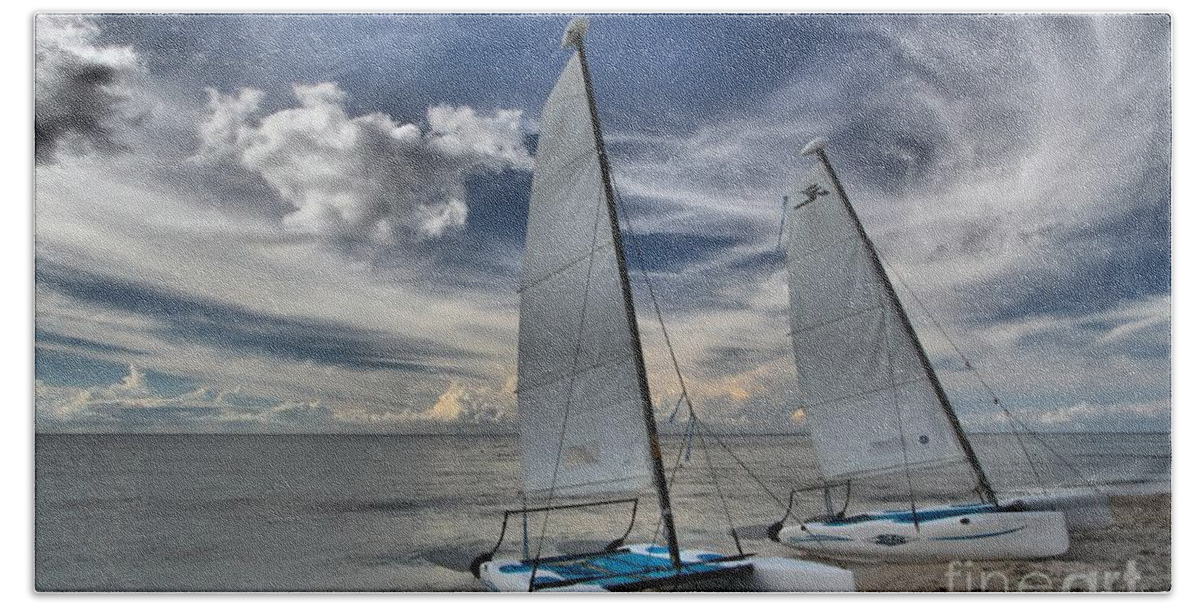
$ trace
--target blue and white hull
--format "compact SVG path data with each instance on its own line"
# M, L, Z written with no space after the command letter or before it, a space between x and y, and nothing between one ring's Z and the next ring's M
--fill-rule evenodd
M843 592L855 590L853 572L824 564L795 559L746 556L727 557L715 552L687 550L681 551L682 568L673 568L666 547L646 544L636 544L592 554L541 559L535 570L530 560L495 559L479 564L479 578L489 590L507 592L548 591L584 592L601 591L676 590L699 591L811 591Z
M830 559L871 562L900 562L1018 559L1053 557L1065 553L1070 545L1065 515L1060 511L1015 510L988 504L950 505L913 510L882 511L844 517L810 521L781 528L776 535L778 541L807 555Z

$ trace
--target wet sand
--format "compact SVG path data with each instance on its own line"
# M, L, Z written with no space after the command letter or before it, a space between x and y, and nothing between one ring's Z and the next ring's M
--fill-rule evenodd
M949 576L950 564L841 564L855 572L860 591L993 591L1116 591L1164 592L1171 590L1171 497L1168 493L1143 496L1112 497L1111 503L1115 524L1107 529L1071 532L1071 549L1065 555L1050 559L1023 561L964 562L956 566L954 576Z

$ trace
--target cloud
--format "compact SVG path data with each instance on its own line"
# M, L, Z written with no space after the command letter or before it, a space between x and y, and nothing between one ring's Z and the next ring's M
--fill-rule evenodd
M150 426L181 419L209 418L220 414L223 394L204 388L178 395L165 396L152 389L141 369L131 366L127 375L118 382L105 386L79 389L54 386L39 380L35 382L35 398L37 406L39 430L50 430L64 426L97 425L129 423L139 426Z
M293 92L301 107L282 110L258 118L263 92L246 88L231 96L209 89L208 114L197 128L201 144L193 161L220 166L234 164L264 180L291 207L281 221L291 232L318 235L351 245L386 245L438 237L465 224L468 212L465 182L468 176L511 168L532 169L532 160L524 146L520 110L502 110L483 116L470 107L431 106L427 111L425 131L414 124L398 124L385 114L375 113L351 118L344 108L348 95L333 82L293 86Z
M64 347L105 354L143 355L148 354L144 351L125 347L118 345L99 342L73 336L69 336L50 331L35 328L35 344L47 344L59 347Z
M808 171L811 161L797 157L796 150L813 135L829 136L831 157L876 245L906 276L923 275L922 293L937 292L956 315L987 317L1024 312L1029 306L1092 305L1096 301L1163 290L1170 280L1160 269L1169 263L1169 205L1170 97L1169 18L1154 15L990 16L937 15L901 16L888 15L826 21L829 34L811 40L812 59L791 68L783 85L762 96L763 102L725 120L668 136L618 133L613 150L615 173L623 191L658 216L642 229L670 222L706 235L741 235L745 245L730 250L727 266L774 248L779 224L779 197Z
M204 385L181 393L172 394L154 386L144 370L130 365L128 374L119 381L109 385L81 388L62 387L36 380L35 387L39 431L68 430L138 430L150 432L164 432L263 429L280 431L297 430L330 430L336 423L334 411L317 401L267 400L247 394L239 386L225 391Z
M1170 429L1169 411L1171 366L1170 349L1170 297L1153 296L1124 303L1097 314L1080 315L1071 311L1030 315L976 329L967 340L957 340L972 362L973 370L968 370L939 332L927 327L921 337L954 404L970 430L1008 431L1007 422L980 383L981 378L990 384L1017 418L1035 429L1060 430L1068 420L1087 420L1086 428L1118 431L1130 428L1160 432ZM1143 404L1166 404L1167 412L1144 408Z
M462 413L464 408L461 402L466 396L466 390L457 385L453 385L442 394L431 408L421 413L420 417L435 420L450 421L457 420Z
M1135 421L1127 430L1142 430L1144 423L1137 424L1142 421L1152 421L1157 426L1170 426L1171 406L1170 401L1108 404L1097 404L1086 401L1082 401L1074 405L1042 412L1038 416L1038 420L1047 425L1070 423L1074 428L1081 429L1095 428L1095 423L1110 424L1114 418L1121 421L1128 419Z
M118 278L96 274L51 263L41 263L35 273L39 285L78 300L118 311L135 313L156 319L162 326L159 332L165 337L202 343L237 353L248 353L351 369L416 371L428 373L471 373L437 361L454 359L462 364L476 356L468 351L422 338L408 337L360 328L346 323L269 314L201 297L178 293Z
M357 407L371 413L429 404L455 379L466 382L506 377L515 365L516 297L505 283L505 293L429 290L412 279L413 274L446 269L423 268L421 258L408 255L403 266L384 270L311 239L280 237L277 219L242 215L191 192L160 190L129 165L140 153L55 165L38 172L38 231L37 324L44 337L38 348L85 350L93 357L192 378L209 386L245 386L271 399ZM80 378L71 360L39 359L39 377L60 384L100 384L100 378Z
M615 18L608 45L663 29L686 33L667 55L596 50L598 75L608 59L626 68L597 82L615 178L631 220L626 246L640 248L700 413L713 423L778 429L797 411L782 255L777 250L781 196L809 167L794 151L814 134L829 135L832 159L877 246L1012 405L1038 425L1039 414L1086 403L1130 421L1141 415L1122 406L1170 399L1170 23L1164 16L872 16ZM511 399L494 388L515 369L517 297L513 292L529 187L529 112L541 103L560 64L535 49L562 24L535 20L367 18L128 16L103 19L106 32L81 36L98 49L127 40L153 70L123 70L111 139L119 141L143 95L160 100L127 152L38 166L38 339L42 370L64 370L49 381L106 387L128 365L192 378L207 387L248 386L272 405L222 406L223 415L273 430L275 418L324 420L320 428L429 428L492 419L509 424ZM640 318L656 402L669 412L679 394L652 317ZM923 314L908 306L946 382L965 379ZM361 33L386 33L392 50L433 59L377 62L379 41ZM507 31L482 65L476 59L480 31ZM768 33L795 42L779 53L760 54ZM632 257L638 310L652 311ZM86 379L70 369L84 356L97 361ZM972 421L974 392L952 395ZM275 94L298 80L322 84L295 86L295 98Z
M1170 429L1172 409L1170 400L1099 402L1082 400L1071 404L1046 407L1025 407L1009 408L1018 429L1030 429L1036 432L1096 432L1101 429L1108 432L1163 432ZM1007 432L1012 428L1007 415L1002 411L972 414L967 422L974 430Z
M292 432L391 432L477 429L511 431L515 415L515 376L502 386L453 384L427 409L412 409L393 404L389 407L352 403L330 403L317 398L267 398L250 393L241 387L219 388L209 385L199 385L184 391L170 391L164 387L163 376L145 371L137 366L129 366L127 375L110 384L86 387L59 386L40 380L34 381L38 432L71 431L139 430L145 432Z
M1069 307L1096 310L1117 299L1169 290L1169 215L1170 93L1169 20L1162 16L1079 15L1040 18L916 16L880 21L878 45L859 51L859 66L842 83L847 112L826 126L832 156L873 238L895 267L916 280L922 293L936 293L953 316L984 320Z
M92 151L108 152L121 148L123 131L136 123L141 113L134 103L138 81L144 70L140 58L131 47L98 44L100 28L88 17L61 15L39 15L35 21L35 156L37 164L51 162L61 153L80 154Z
M1053 411L1077 402L1135 404L1168 398L1170 368L1170 22L1162 15L986 16L888 16L824 21L828 34L809 41L810 58L787 70L789 82L763 94L761 104L722 120L670 135L618 133L613 146L615 172L625 197L642 209L634 229L650 233L685 229L726 238L723 252L673 273L655 274L659 299L681 302L665 309L674 334L688 337L682 357L699 382L747 388L761 421L786 413L787 384L794 383L784 358L755 384L740 375L762 364L757 355L786 346L786 287L776 246L780 218L779 197L807 172L811 163L795 151L814 135L830 136L830 157L889 269L922 296L918 306L905 286L898 286L920 333L947 376L958 378L953 355L923 311L926 305L983 369L994 370L993 385L1015 402ZM1110 420L1092 420L1098 428L1112 428L1118 418L1140 420L1138 408L1112 407ZM976 401L976 389L961 392L963 404ZM723 408L736 414L737 402Z
M433 406L416 414L415 418L423 420L443 422L462 422L480 425L512 424L515 420L516 407L515 386L515 376L513 376L499 389L493 386L481 385L468 387L456 382L440 395Z

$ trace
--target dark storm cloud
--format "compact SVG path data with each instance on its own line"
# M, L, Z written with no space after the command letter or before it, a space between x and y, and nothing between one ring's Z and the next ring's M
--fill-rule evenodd
M142 68L136 53L127 46L100 46L94 42L100 30L92 23L80 17L40 14L35 21L35 158L37 163L51 162L61 152L113 151L122 147L122 131L137 120L137 111L131 107L134 83Z
M162 323L163 338L187 340L229 350L360 370L386 369L430 373L446 373L471 376L471 372L436 362L446 358L469 361L476 357L474 353L428 340L370 331L335 322L273 315L196 296L168 291L125 279L96 274L41 260L35 270L38 285L86 303L150 317Z
M902 270L955 334L980 331L1013 361L1008 379L1036 404L1104 393L1104 377L1132 378L1143 399L1169 399L1170 300L1170 19L1161 15L657 15L607 15L595 20L588 48L613 175L631 221L624 230L640 321L652 313L641 271L649 273L685 369L702 369L720 417L742 402L776 403L792 385L783 254L777 248L780 196L810 165L795 152L811 135L828 135L832 160L890 267ZM538 111L569 53L557 45L565 16L427 15L243 15L102 15L78 49L131 51L144 69L123 71L115 57L68 54L67 79L93 94L78 113L97 125L70 131L79 148L105 149L131 124L132 77L160 104L136 132L135 153L97 159L92 174L59 164L42 175L39 247L84 252L93 274L40 263L37 285L75 298L46 298L47 320L103 308L142 315L152 323L106 327L103 339L79 326L39 334L39 372L78 365L88 378L113 375L111 360L127 359L177 372L197 362L196 376L216 387L256 384L257 368L204 360L195 353L218 347L274 370L272 396L320 400L343 415L364 402L366 425L458 416L484 387L452 384L465 368L490 374L491 390L512 370L517 292L531 175L522 159L470 158L461 155L483 138L462 131L459 152L424 149L436 127L429 108L479 121L505 110L509 151L533 151ZM205 230L219 231L224 246L131 263L126 234L143 235L147 243L172 243ZM313 318L264 313L262 281L282 292L301 286L324 296L296 304ZM53 186L102 191L87 179L135 186L111 218L93 212L120 197L71 195L56 209ZM306 402L237 423L256 430L295 416L328 422L327 411ZM205 407L169 400L173 419L204 418ZM413 321L402 339L380 324L394 312ZM440 393L434 412L390 417L394 402L419 410ZM311 379L309 364L344 367L358 372ZM146 326L172 346L157 353L139 332ZM185 211L193 202L212 212L199 227ZM106 339L146 349L150 354L109 349ZM140 192L172 191L150 209ZM207 271L209 291L180 278ZM177 281L175 290L148 282L148 275ZM642 327L652 354L657 327ZM117 392L109 409L117 417L125 394ZM38 124L39 163L48 136ZM80 65L109 66L91 77ZM768 425L785 409L754 419ZM241 251L255 264L229 263ZM340 310L341 297L365 304ZM411 213L432 200L429 217ZM932 353L948 370L957 363Z

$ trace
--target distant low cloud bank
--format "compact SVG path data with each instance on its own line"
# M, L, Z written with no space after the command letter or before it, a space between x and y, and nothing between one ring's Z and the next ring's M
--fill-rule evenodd
M456 15L39 15L35 23L37 426L38 431L339 432L511 431L517 402L506 380L516 374L520 268L539 108L569 53L555 44L566 17L511 19ZM595 31L599 108L622 206L651 389L665 432L681 432L687 419L672 361L678 360L697 414L715 429L741 432L805 430L791 343L780 200L812 166L797 150L813 135L828 136L830 155L956 409L970 432L1010 429L979 382L983 376L1018 419L1038 430L1169 430L1171 390L1171 16L1097 13L1068 15L612 15ZM642 272L650 279L675 351L673 360L653 319ZM656 53L612 53L626 39L670 40Z
M210 88L207 116L197 129L202 146L193 158L196 162L237 167L262 179L293 209L282 218L286 229L300 233L324 236L354 244L383 244L438 237L465 224L468 212L464 181L471 174L532 167L532 159L524 146L520 110L501 110L485 116L468 107L433 106L427 110L427 128L396 122L381 112L350 118L344 107L347 94L332 82L312 85L295 85L293 91L300 106L259 117L263 92L248 88L227 96Z
M450 432L459 431L510 432L514 429L515 407L515 376L510 377L502 386L451 384L432 405L417 404L409 408L397 403L385 409L352 403L332 404L317 398L299 399L266 399L252 395L240 387L223 389L200 384L182 392L166 390L151 381L146 371L130 365L127 375L112 384L81 387L56 386L39 380L35 381L38 432L87 431L132 431L158 433L189 432L393 432Z

